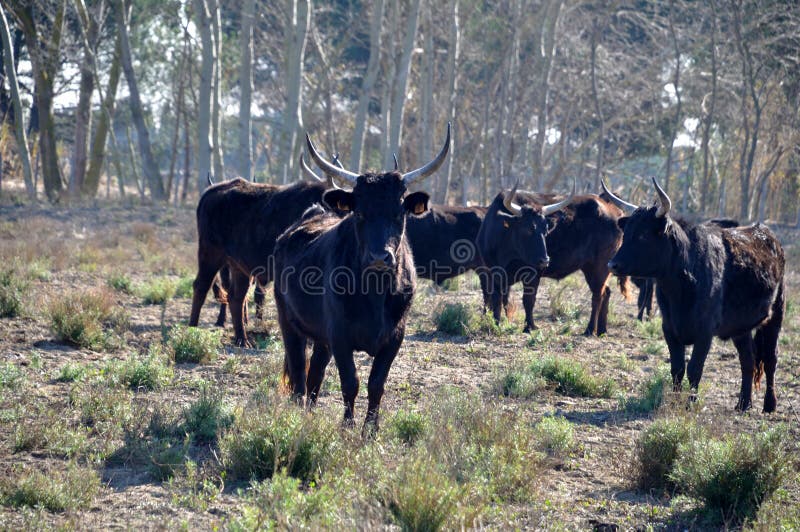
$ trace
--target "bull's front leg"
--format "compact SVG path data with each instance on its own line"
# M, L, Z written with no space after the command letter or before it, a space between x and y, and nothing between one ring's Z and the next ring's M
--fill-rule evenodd
M331 342L330 350L334 358L339 373L343 400L345 409L344 411L343 426L348 427L354 426L354 422L355 400L357 396L359 387L359 380L353 356L353 350L352 346L345 342L335 340Z
M525 315L525 326L523 332L528 333L539 328L535 324L533 318L533 308L534 308L540 280L540 276L536 275L530 280L523 281L523 298L522 298Z
M330 361L331 357L331 353L325 344L318 342L314 342L313 350L308 370L307 383L308 406L315 406L325 375L326 368Z
M734 344L738 352L741 371L741 384L739 398L736 406L736 410L744 412L750 409L752 405L752 384L755 371L755 347L751 333L748 331L747 333L737 337L732 338Z
M369 437L378 431L379 424L380 404L384 393L386 380L393 361L401 345L404 333L401 331L389 343L379 350L373 362L368 381L368 406L367 413L362 430L362 437Z
M681 390L686 368L685 353L685 347L674 335L667 327L668 324L666 320L662 324L662 330L668 347L670 358L671 373L673 384L673 390L678 393Z
M702 375L706 358L711 346L712 340L712 336L697 339L693 345L692 354L689 361L687 369L687 375L692 392L692 400L696 398L699 385Z

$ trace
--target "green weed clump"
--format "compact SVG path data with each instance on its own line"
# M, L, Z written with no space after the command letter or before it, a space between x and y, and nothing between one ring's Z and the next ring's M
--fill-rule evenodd
M233 421L233 416L223 399L221 393L212 391L208 387L204 386L198 399L183 411L185 433L191 435L194 441L198 443L207 443L216 441L220 431L231 425Z
M169 383L173 376L173 370L167 358L161 353L159 348L150 347L147 356L135 355L116 367L116 375L122 384L134 390L140 390L151 391L159 389Z
M532 397L542 389L546 383L555 386L555 391L561 394L574 397L584 397L607 398L612 397L616 389L616 385L612 379L601 379L593 376L578 362L553 356L545 356L526 363L516 364L522 368L514 368L500 375L496 381L496 389L504 395L513 397L528 398Z
M402 410L400 410L389 420L389 430L402 442L408 445L412 445L418 441L427 431L429 422L426 416L418 412Z
M446 334L462 336L468 335L474 330L475 322L475 317L469 307L463 303L447 303L438 307L434 314L433 319L436 326L436 330Z
M2 363L0 366L0 389L6 389L17 390L25 381L25 373L18 365L11 363Z
M794 470L793 460L789 452L790 436L785 426L780 425L752 434L740 434L736 436L728 436L721 440L698 438L684 442L679 446L677 459L669 479L684 492L702 501L711 512L738 523L754 517L761 504L778 489Z
M126 274L122 273L115 273L110 276L107 281L108 286L118 292L126 294L132 294L134 291L132 282L130 278Z
M221 346L221 331L207 330L194 327L188 327L176 324L169 332L167 346L175 363L208 363L216 357L218 350Z
M194 278L186 276L179 279L175 286L174 298L191 298L193 295L193 288Z
M147 304L160 305L165 303L175 295L177 283L173 280L165 277L155 278L139 286L137 291L142 299L143 304Z
M127 322L127 317L123 311L117 307L111 294L104 290L70 292L51 302L48 311L52 329L58 341L84 348L98 349L115 347L114 337L109 329L115 328L120 330Z
M4 506L40 508L53 512L72 511L88 507L100 488L100 478L95 470L73 463L64 470L54 469L46 472L24 468L18 470L11 476L0 480L0 498Z
M634 462L632 468L632 476L635 483L639 488L647 490L675 487L670 475L677 460L680 446L689 442L700 430L692 420L681 418L665 418L656 420L643 431L636 442Z
M28 283L23 279L17 276L13 270L8 269L4 270L0 270L0 318L14 318L19 316L23 310L23 303L29 288Z
M642 385L638 396L629 398L624 401L624 408L629 411L643 413L647 413L655 411L659 409L663 403L666 396L672 388L672 378L668 367L662 366L657 369Z
M573 424L563 417L545 417L534 426L534 433L540 446L548 455L558 457L565 457L574 451L577 447L574 436Z
M444 529L449 522L453 521L463 492L454 481L438 469L437 464L429 459L417 458L407 460L401 463L389 486L386 503L394 519L403 531L436 531Z
M238 414L232 426L224 435L219 442L221 460L230 478L263 480L271 477L278 471L285 470L288 475L304 481L311 481L323 475L339 444L339 426L332 419L321 416L311 416L295 406L286 404L276 398L267 398Z

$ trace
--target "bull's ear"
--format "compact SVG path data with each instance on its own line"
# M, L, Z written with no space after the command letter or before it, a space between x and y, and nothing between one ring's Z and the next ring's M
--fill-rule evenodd
M355 199L352 193L348 191L340 189L328 189L323 195L322 200L329 208L339 213L346 214L354 210L355 206Z
M406 196L403 202L403 207L406 212L415 215L423 215L428 209L429 194L422 192L415 192Z
M629 218L630 217L626 216L618 219L617 222L618 227L623 230Z

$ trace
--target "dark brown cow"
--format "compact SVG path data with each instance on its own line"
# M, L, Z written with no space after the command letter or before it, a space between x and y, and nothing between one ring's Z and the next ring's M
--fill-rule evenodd
M364 429L377 428L380 404L389 370L404 338L406 315L412 300L416 279L413 260L406 237L406 217L425 213L429 196L425 192L406 193L409 186L433 173L445 160L450 142L449 126L444 146L435 159L421 168L405 174L394 172L358 175L339 168L321 157L307 137L308 149L314 161L328 175L354 186L352 190L328 190L322 199L330 208L347 213L344 217L315 208L279 238L275 250L276 279L274 292L285 351L285 376L296 398L313 404L317 398L328 362L333 355L339 372L345 409L344 418L346 424L352 424L359 382L353 356L353 351L364 351L374 358L368 382L368 406ZM310 339L314 345L310 364L306 364L306 347Z
M656 295L662 315L662 329L669 349L673 384L679 390L686 372L692 390L697 390L713 337L732 340L739 354L741 373L741 387L736 409L744 411L751 407L752 386L765 374L767 383L763 407L765 413L776 410L774 379L777 362L777 347L784 311L784 252L775 235L765 226L730 227L717 223L694 224L670 217L671 201L653 178L659 200L657 205L649 208L637 207L616 198L631 214L618 220L625 236L622 245L608 265L617 274L655 278ZM687 369L685 358L686 345L694 345Z

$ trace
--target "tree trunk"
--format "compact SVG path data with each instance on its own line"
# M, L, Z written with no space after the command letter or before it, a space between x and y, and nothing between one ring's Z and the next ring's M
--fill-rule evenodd
M121 64L127 80L130 97L131 116L137 131L137 135L140 154L142 159L143 171L151 192L151 197L155 200L160 201L165 199L165 192L160 171L152 153L148 130L145 123L143 110L133 66L126 16L126 11L124 7L124 0L117 0L116 10L116 19L121 42Z
M19 156L22 162L24 181L27 195L30 200L36 200L36 191L34 185L27 137L24 122L16 71L15 55L7 20L5 14L5 10L0 9L0 35L5 56L4 66L10 89L14 114L14 121L16 140Z
M198 118L198 144L197 148L198 190L201 194L207 186L207 177L211 171L211 93L214 74L214 49L211 34L211 26L210 17L205 0L194 0L194 7L197 27L200 34L202 59L200 72L199 97L197 114ZM221 180L221 175L216 177Z
M219 4L217 0L208 0L210 10L212 25L214 49L214 69L212 99L212 117L211 121L212 137L212 154L214 173L220 179L224 179L223 149L222 144L222 134L221 89L222 82L221 63L221 33L220 10Z
M435 121L432 115L434 107L433 98L433 80L435 64L434 57L435 52L433 38L433 20L432 7L429 2L423 8L423 39L420 81L420 116L418 121L420 129L418 134L419 146L417 152L422 161L429 161L432 157L432 136L431 131L432 125ZM433 201L441 204L443 193L441 189L441 179L437 172L435 191Z
M717 85L718 77L716 39L717 25L716 0L711 0L709 9L711 20L710 52L711 66L711 92L704 97L702 104L703 118L704 125L701 146L703 157L703 173L701 185L700 212L705 215L707 207L711 175L710 158L710 144L711 130L714 123L717 98Z
M302 113L302 76L304 69L304 60L307 34L310 24L312 7L311 0L292 0L292 17L290 29L290 35L287 41L287 58L286 105L283 118L284 122L282 160L282 182L286 184L294 173L294 155L297 148L298 135L303 128Z
M252 132L251 109L253 78L253 25L255 13L255 0L245 0L242 5L240 39L240 55L239 76L240 98L238 137L238 152L236 157L239 174L244 180L252 181Z
M668 10L668 25L675 56L675 68L672 82L675 91L675 95L677 102L675 108L675 115L671 132L671 137L668 145L664 179L664 190L669 193L672 170L672 163L674 147L674 143L681 125L682 100L680 90L680 73L681 57L680 48L674 26L674 0L670 0Z
M397 77L392 86L392 99L390 119L389 142L389 150L383 161L383 167L388 168L392 163L389 154L398 152L402 139L401 135L404 115L407 87L412 55L416 38L420 0L411 0L409 7L406 29L402 53L397 70Z
M380 66L380 59L383 11L384 0L376 0L373 4L373 12L370 27L370 54L365 75L363 81L354 123L354 129L351 147L350 170L358 172L362 166L364 140L368 119L369 104Z
M451 21L448 42L448 59L446 75L448 91L448 106L447 115L449 123L456 127L456 112L458 93L458 73L460 52L459 0L451 0ZM442 204L448 203L450 191L456 160L459 136L457 126L453 132L452 140L444 177L444 193L441 199ZM466 206L467 196L466 176L462 175L461 200L462 205Z
M397 24L399 17L399 4L398 0L390 0L389 18L389 22L387 30L388 39L386 55L388 59L387 64L388 70L383 77L383 91L381 103L381 130L382 134L381 141L381 159L384 166L392 157L390 138L392 107L392 93L396 77L396 71L397 63L395 58L397 45L396 41L397 33Z
M605 136L605 122L599 95L597 77L597 48L601 30L596 18L592 23L590 63L592 96L598 125L597 157L595 166L593 190L600 190L600 181L603 170L604 160Z

